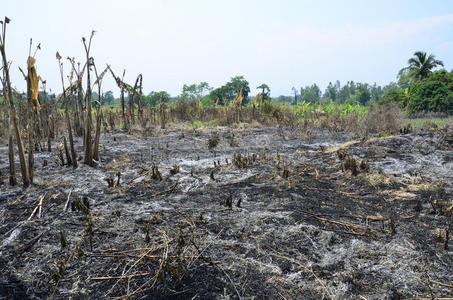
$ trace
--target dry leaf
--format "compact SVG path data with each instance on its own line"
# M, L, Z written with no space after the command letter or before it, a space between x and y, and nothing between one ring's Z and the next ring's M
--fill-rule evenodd
M56 59L59 60L62 58L57 50L56 55Z
M30 78L30 86L32 94L32 98L34 106L34 110L39 110L38 93L39 78L38 78L36 70L33 66L30 70L29 74Z
M27 64L28 68L33 68L36 61L36 59L31 56L29 56L27 60Z

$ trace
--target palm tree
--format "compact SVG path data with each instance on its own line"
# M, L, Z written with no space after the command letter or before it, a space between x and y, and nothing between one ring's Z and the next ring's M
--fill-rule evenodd
M264 83L262 84L256 88L258 89L262 89L261 94L263 98L263 100L266 100L268 98L270 90L269 86L266 84Z
M413 57L408 60L408 66L400 70L398 74L399 80L402 83L407 83L411 81L425 78L429 76L433 69L439 66L444 66L443 62L436 59L434 55L427 56L426 52L419 51L415 52Z

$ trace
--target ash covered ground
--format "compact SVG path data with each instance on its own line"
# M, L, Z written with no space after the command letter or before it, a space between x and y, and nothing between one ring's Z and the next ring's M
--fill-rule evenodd
M399 299L415 297L453 297L453 242L445 240L451 220L453 165L453 140L451 131L419 131L405 135L354 140L352 134L323 131L269 127L245 128L218 127L210 129L171 129L155 131L149 134L113 132L102 134L99 166L89 167L80 162L79 168L61 166L56 151L35 153L35 184L26 189L7 186L8 162L7 147L0 147L0 169L3 176L0 190L0 298L15 299L37 298L74 299L154 299L283 299L306 298ZM81 140L77 139L77 153L83 154Z

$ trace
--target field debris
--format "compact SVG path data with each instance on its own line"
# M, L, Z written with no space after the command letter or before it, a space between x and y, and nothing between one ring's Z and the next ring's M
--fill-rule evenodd
M315 129L309 145L295 136L293 130L270 127L253 128L235 131L232 144L230 127L180 132L167 126L156 136L130 139L127 133L113 130L102 134L101 143L115 146L103 148L97 167L82 164L76 169L56 164L34 171L35 184L27 188L0 185L0 264L2 271L0 279L0 296L13 295L20 298L53 298L132 299L145 298L186 299L197 297L205 299L352 298L386 298L390 299L452 297L453 252L452 237L452 165L448 163L451 152L438 148L442 135L428 135L415 131L399 136L371 139L363 143L351 141L350 136ZM0 147L0 172L7 174L7 147ZM55 153L42 152L35 156L36 165L53 160ZM82 138L75 137L76 151L81 152ZM205 145L214 135L219 141L211 147ZM416 147L422 136L425 147Z

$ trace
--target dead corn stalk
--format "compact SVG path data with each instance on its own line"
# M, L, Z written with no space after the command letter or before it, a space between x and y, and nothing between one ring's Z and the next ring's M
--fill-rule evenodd
M9 64L7 63L5 47L6 37L6 26L10 21L9 17L5 17L4 21L1 22L2 28L2 32L0 38L0 51L2 55L3 69L4 78L6 85L6 95L7 95L10 107L10 117L12 121L14 131L16 139L16 141L20 163L23 185L26 187L30 185L30 181L28 175L24 152L17 119L16 111L13 100L12 91L9 73ZM10 137L10 143L12 140Z

